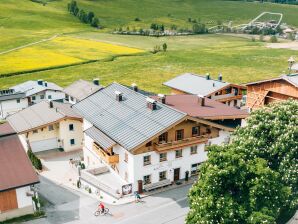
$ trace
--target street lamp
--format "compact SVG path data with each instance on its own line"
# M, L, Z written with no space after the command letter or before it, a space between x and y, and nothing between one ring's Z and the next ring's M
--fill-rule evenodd
M295 62L295 60L292 56L288 59L289 69L289 75L291 72L292 67Z

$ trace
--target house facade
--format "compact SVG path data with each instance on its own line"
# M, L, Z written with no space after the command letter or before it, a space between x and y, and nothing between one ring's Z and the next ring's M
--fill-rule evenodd
M104 89L90 96L73 106L76 111L84 118L84 158L87 168L96 167L103 164L109 168L111 172L115 174L124 181L127 185L131 185L133 191L151 190L158 187L169 185L175 182L197 174L200 164L207 160L207 155L206 146L212 144L220 144L228 141L231 130L221 125L216 124L212 122L197 119L189 116L185 113L177 110L119 84L114 83Z
M37 193L31 190L33 186L39 182L38 178L31 164L16 133L8 123L0 125L0 158L6 158L1 160L0 167L0 222L12 218L34 213L35 209L35 205L32 199L33 196L38 197Z
M17 112L23 109L28 107L28 101L25 96L25 93L21 92L14 92L16 91L9 89L5 89L7 90L0 90L0 119L4 119L9 115Z
M259 81L245 84L247 85L247 98L246 107L252 110L262 107L270 103L277 102L285 100L292 98L293 99L298 99L298 74L291 74L289 75L283 75L277 78Z
M189 73L185 73L174 78L162 84L172 89L171 90L171 95L182 94L190 94L199 95L210 98L222 103L229 105L229 106L240 107L242 100L244 94L245 96L246 87L241 85L233 84L223 81L222 75L220 74L217 79L211 79L210 75L202 76L194 74Z
M20 136L22 142L27 148L31 148L33 152L44 151L54 149L62 149L65 151L77 150L82 148L83 140L82 118L71 109L71 104L68 104L56 102L49 102L43 101L25 109L8 117L7 120Z

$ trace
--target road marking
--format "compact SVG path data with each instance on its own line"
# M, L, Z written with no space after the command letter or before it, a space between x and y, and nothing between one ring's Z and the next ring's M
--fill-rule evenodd
M179 200L170 202L166 204L164 204L148 211L147 212L143 212L143 213L132 216L129 217L120 221L115 223L115 224L119 224L135 218L138 217L143 216L145 215L161 209L162 208L166 207L170 205L175 204L179 202L183 201L187 199L187 197L184 197L180 199Z

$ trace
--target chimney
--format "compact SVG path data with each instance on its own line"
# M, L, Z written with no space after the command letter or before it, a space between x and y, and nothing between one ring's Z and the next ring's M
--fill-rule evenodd
M38 85L43 85L43 80L39 79L40 80L37 80Z
M205 106L205 97L202 95L198 95L198 101L200 105L201 106Z
M49 103L49 107L52 108L53 108L53 102L51 100Z
M206 75L206 80L210 80L210 74L208 72Z
M48 84L45 80L44 85L46 88L48 85Z
M166 104L166 96L163 94L158 94L158 97L161 103L162 102L164 104Z
M120 91L115 91L116 99L118 102L124 101L123 100L123 93L119 92Z
M132 83L132 85L131 85L133 90L136 92L138 92L138 87L136 83Z
M219 74L218 77L218 81L222 81L222 74Z
M100 79L97 78L93 79L93 84L99 86L99 80Z
M155 111L157 109L157 105L155 100L151 98L147 97L149 98L146 98L147 104L147 108L148 108L153 111L154 109Z

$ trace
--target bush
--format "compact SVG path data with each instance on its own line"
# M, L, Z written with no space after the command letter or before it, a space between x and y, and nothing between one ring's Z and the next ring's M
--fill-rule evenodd
M42 170L42 165L41 160L37 157L36 156L32 151L31 149L28 149L27 154L29 158L30 159L33 166L38 170Z
M134 21L141 21L141 19L137 17L137 19L136 17Z
M90 187L88 191L90 195L92 192L91 188Z
M77 182L77 188L81 188L81 181L79 179Z
M273 43L277 43L278 41L277 37L274 35L270 37L270 42Z
M81 163L80 165L81 169L85 169L86 168L84 163Z

